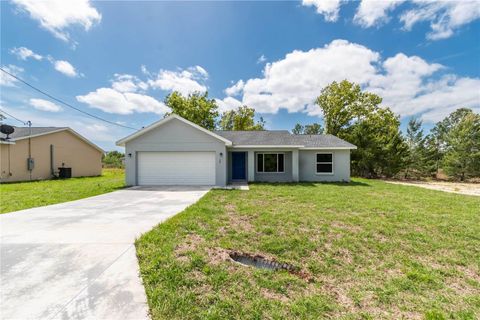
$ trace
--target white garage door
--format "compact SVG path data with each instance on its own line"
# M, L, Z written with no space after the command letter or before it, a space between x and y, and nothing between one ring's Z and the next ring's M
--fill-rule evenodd
M138 169L138 185L215 185L215 152L139 152L137 161Z

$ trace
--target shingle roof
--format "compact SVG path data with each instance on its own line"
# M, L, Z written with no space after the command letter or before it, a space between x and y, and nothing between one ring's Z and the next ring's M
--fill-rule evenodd
M15 131L11 134L9 136L10 139L13 140L30 136L49 133L50 132L56 131L64 129L68 129L65 127L30 127L32 128L26 127L14 127ZM0 133L0 138L6 138L6 134Z
M233 142L233 145L238 145L259 146L263 145L276 146L300 146L308 148L355 148L354 145L335 136L329 134L315 135L295 135L286 130L282 130L278 131L215 131L213 132Z
M348 142L333 135L327 134L322 134L320 135L291 135L295 140L306 147L311 148L319 147L320 148L329 148L327 147L336 148L356 148L356 146Z
M292 145L294 144L291 138L292 135L286 130L279 131L215 131L213 132L231 141L235 145Z

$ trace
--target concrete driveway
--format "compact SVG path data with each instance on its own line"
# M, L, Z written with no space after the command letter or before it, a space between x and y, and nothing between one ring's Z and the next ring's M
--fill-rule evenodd
M0 300L0 318L6 319L148 319L148 310L145 293L140 279L134 244L136 238L159 223L181 211L201 198L210 189L205 187L138 188L136 187L71 202L31 209L0 215L0 261L1 267Z

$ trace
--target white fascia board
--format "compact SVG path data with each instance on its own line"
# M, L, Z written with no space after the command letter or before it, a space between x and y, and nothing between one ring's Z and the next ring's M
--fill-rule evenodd
M233 148L250 148L254 149L271 148L280 148L284 149L286 148L299 149L305 147L302 145L234 145L230 147Z
M304 147L299 150L350 150L357 149L357 147L355 146L353 147Z
M185 123L213 137L224 142L228 146L232 145L231 141L212 132L198 125L179 116L174 113L166 118L160 120L124 138L117 141L116 144L118 146L124 146L126 142L130 141L154 129L159 127L173 119L176 119Z

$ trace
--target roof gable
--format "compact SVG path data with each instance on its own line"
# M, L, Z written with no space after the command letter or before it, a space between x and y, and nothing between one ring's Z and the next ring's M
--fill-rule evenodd
M72 129L68 127L14 127L15 129L14 133L10 134L8 140L2 140L5 141L9 141L13 144L17 141L46 135L60 132L67 131L99 151L103 153L105 152L104 150L95 144ZM5 139L6 135L2 134L2 139Z
M223 142L227 145L231 145L233 143L226 138L219 135L202 127L175 114L173 114L152 124L124 138L117 141L116 145L120 146L124 146L128 142L135 139L140 136L155 129L160 127L165 124L174 119L176 119L198 130L219 140Z

